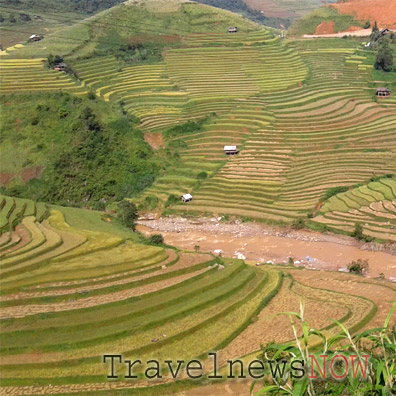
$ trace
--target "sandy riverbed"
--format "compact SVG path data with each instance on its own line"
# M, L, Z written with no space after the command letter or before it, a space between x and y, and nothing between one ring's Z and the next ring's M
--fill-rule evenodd
M222 223L218 218L206 219L189 219L177 217L169 217L153 220L140 220L138 230L147 235L160 232L165 237L165 242L183 249L194 250L198 245L201 252L216 252L221 251L224 257L238 257L243 259L266 262L271 261L277 264L286 264L291 256L296 265L303 265L309 268L333 270L339 270L345 267L354 260L361 259L368 260L370 269L368 276L376 277L382 272L386 278L396 277L396 256L385 252L362 250L366 246L349 237L306 231L298 231L278 228L252 223Z

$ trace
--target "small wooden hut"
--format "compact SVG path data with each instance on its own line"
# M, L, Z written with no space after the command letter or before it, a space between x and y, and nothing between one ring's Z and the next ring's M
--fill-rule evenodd
M379 97L389 97L391 93L390 89L386 87L381 87L377 89L376 96Z
M182 202L186 203L192 201L193 198L191 194L188 193L181 196L181 198Z
M226 155L233 155L238 154L239 150L238 151L238 146L232 145L228 145L224 146L224 151Z

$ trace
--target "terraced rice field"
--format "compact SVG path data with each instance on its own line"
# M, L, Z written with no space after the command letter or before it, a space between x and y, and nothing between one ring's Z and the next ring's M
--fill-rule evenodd
M2 386L16 386L0 389L0 393L18 392L18 385L35 385L38 378L43 378L44 383L61 384L65 380L89 382L105 381L107 372L100 360L104 351L114 350L131 355L169 357L170 355L197 356L223 343L243 328L250 319L276 291L280 284L281 274L276 271L260 271L237 260L225 260L219 268L219 260L208 254L191 253L138 244L115 235L76 227L67 223L62 211L44 208L30 201L1 197L1 216L3 233L0 238L2 291L0 298Z
M365 235L369 235L376 238L395 241L396 237L396 179L392 178L385 178L367 184L336 195L325 202L320 211L320 214L314 218L314 221L326 224L331 227L344 231L352 231L356 223L360 223L363 227Z
M88 92L85 89L74 81L65 73L45 68L44 63L44 59L0 59L0 89L3 94L9 93L32 92L47 92L61 90L65 90L77 94L83 94Z
M93 230L91 226L85 229L68 222L69 212L24 200L1 196L0 273L1 277L0 314L1 371L2 383L0 394L51 394L106 390L147 385L142 378L132 382L106 381L107 369L102 362L102 355L108 350L146 360L154 357L160 359L186 359L204 355L211 350L221 350L225 355L236 357L241 350L239 338L253 334L257 325L248 326L257 315L264 320L275 296L281 289L280 301L296 301L296 295L312 301L306 306L310 315L317 311L317 300L321 294L322 304L329 302L316 319L315 323L322 327L328 326L330 317L338 318L357 330L371 319L375 310L375 304L359 297L345 299L339 292L313 291L300 283L294 283L289 275L284 282L281 269L267 267L259 268L247 265L240 260L214 258L211 254L187 252L140 244L111 233ZM249 354L258 348L252 338L242 351ZM272 323L277 318L271 315L266 318Z
M356 71L356 66L347 64L345 59L354 53L354 49L345 48L309 49L309 43L300 52L305 64L311 73L302 86L259 95L248 98L243 103L250 103L250 110L255 106L261 117L266 117L267 124L262 124L256 129L251 128L244 138L241 152L238 156L227 161L217 174L193 191L194 200L191 204L176 206L178 210L201 211L239 215L266 220L289 222L294 218L301 217L314 210L324 192L331 187L361 183L376 175L393 174L396 169L394 131L396 123L396 113L390 103L373 101L373 91L367 87L367 71ZM260 119L246 107L241 111L245 112L246 126ZM201 153L207 152L206 146L201 146ZM222 147L218 144L219 154Z
M366 182L371 177L394 173L396 169L394 131L396 123L394 100L373 101L374 90L369 88L369 70L364 63L366 58L353 42L333 46L323 42L297 42L286 44L265 30L234 35L218 33L197 33L184 36L182 48L169 50L164 55L163 64L120 67L114 58L97 58L78 62L73 66L86 85L106 100L121 101L127 110L139 118L144 133L159 133L174 125L193 119L208 118L200 132L175 138L174 142L179 148L181 160L144 193L143 197L155 195L164 203L172 193L177 196L190 191L195 199L187 205L174 205L173 210L237 215L266 221L286 223L315 211L325 191L329 188ZM239 145L240 155L227 159L223 152L223 145ZM200 183L196 176L205 171L209 177Z

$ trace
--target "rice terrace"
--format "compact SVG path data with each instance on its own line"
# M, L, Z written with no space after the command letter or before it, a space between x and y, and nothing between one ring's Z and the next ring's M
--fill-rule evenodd
M165 395L188 396L211 395L396 395L396 61L396 0L293 1L257 0L131 0L124 2L117 0L5 0L0 7L0 91L1 107L0 192L0 395Z

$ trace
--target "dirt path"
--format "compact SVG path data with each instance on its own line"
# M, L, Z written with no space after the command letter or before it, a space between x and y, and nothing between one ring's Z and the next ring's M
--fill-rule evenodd
M364 250L368 247L350 237L306 231L297 231L273 227L252 223L222 223L219 218L188 219L177 217L169 217L149 221L140 220L138 229L145 234L160 232L164 235L166 243L185 249L194 249L197 245L202 252L209 251L221 254L226 257L234 257L261 262L270 262L278 264L288 264L289 256L293 258L295 264L315 269L336 270L345 269L353 260L362 259L368 259L370 270L367 276L376 277L382 272L386 278L396 278L396 256L385 252Z
M306 34L302 36L305 38L341 38L345 36L362 37L368 37L372 34L372 29L370 28L368 29L363 29L351 31L347 31L335 33L327 34L318 34L310 35ZM389 30L396 31L396 29L391 29Z

